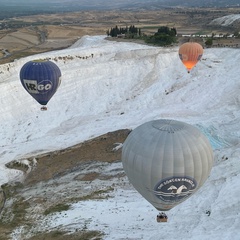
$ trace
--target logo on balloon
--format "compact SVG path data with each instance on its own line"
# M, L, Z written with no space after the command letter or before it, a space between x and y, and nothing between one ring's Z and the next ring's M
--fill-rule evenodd
M200 54L197 59L199 62L201 60L202 56L202 54Z
M185 54L179 54L180 59L183 61L187 61L188 60L188 56Z
M36 80L25 80L24 78L24 84L29 93L34 94L44 94L51 90L52 88L52 82L49 80L44 80L38 83Z
M197 183L193 178L187 177L172 177L161 180L155 187L154 190L155 195L160 199L165 202L177 202L181 201L191 195L194 191L197 185Z

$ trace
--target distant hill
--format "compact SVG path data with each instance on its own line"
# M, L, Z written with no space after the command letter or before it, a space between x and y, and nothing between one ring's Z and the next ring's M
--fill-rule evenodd
M236 6L240 6L240 4L239 0L167 0L157 0L155 1L144 1L151 3L151 2L157 4L155 3L161 4L165 6L180 7L225 7Z
M211 21L209 25L213 25L226 26L226 27L231 26L235 24L239 24L240 27L240 14L232 14L230 15L225 16L218 18L217 18L212 21Z
M37 14L43 12L47 12L51 13L72 11L91 10L96 10L129 9L160 9L166 7L221 7L240 6L239 0L130 0L132 1L126 0L90 0L42 0L41 1L35 0L31 0L31 4L29 4L29 1L23 0L0 0L0 6L1 4L0 13L1 19L12 16L24 15L33 14Z
M222 17L217 18L213 20L208 24L211 26L219 26L225 28L229 28L227 29L231 28L237 30L235 31L240 31L238 30L240 27L240 14L229 14L231 15L227 15Z

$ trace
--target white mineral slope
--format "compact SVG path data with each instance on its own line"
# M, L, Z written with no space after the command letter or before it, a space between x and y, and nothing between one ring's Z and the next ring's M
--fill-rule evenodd
M240 49L221 48L205 49L203 58L189 75L178 57L178 47L168 48L153 47L131 43L121 43L104 40L104 36L90 37L86 36L70 48L64 50L51 52L20 59L8 64L0 65L1 106L0 111L1 134L0 145L0 184L21 178L21 173L15 170L6 169L5 164L12 160L30 158L36 154L64 148L114 130L126 128L134 128L147 121L162 118L180 120L198 127L209 139L214 150L214 166L208 180L196 194L169 212L169 222L165 224L157 224L155 220L156 210L131 187L115 189L112 198L102 200L80 202L73 205L71 209L64 214L52 215L45 226L46 230L55 227L68 228L86 225L88 229L99 230L105 232L105 239L147 239L151 240L166 239L216 240L223 239L239 240L240 210L240 163L239 159L240 115L240 70L238 62L240 62ZM19 72L22 65L27 61L41 58L48 58L57 63L62 72L62 84L48 105L48 111L41 112L40 107L23 88L19 80ZM210 217L204 212L211 211Z
M234 23L240 23L240 14L232 14L228 15L221 17L215 19L210 22L210 25L215 25L226 26L230 26Z

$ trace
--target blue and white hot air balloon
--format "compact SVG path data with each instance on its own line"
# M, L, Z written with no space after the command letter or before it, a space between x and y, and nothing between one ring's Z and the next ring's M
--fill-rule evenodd
M47 110L46 106L49 101L57 90L61 82L61 72L58 66L54 63L50 61L46 60L35 60L27 62L23 65L20 71L20 79L22 84L25 89L36 101L42 105L42 110Z

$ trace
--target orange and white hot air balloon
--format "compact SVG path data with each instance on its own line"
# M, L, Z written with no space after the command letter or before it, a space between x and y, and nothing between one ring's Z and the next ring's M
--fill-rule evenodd
M187 42L183 44L182 44L179 49L179 56L182 62L185 66L187 68L188 72L188 74L191 70L198 62L201 58L203 54L203 48L199 43L193 42Z

